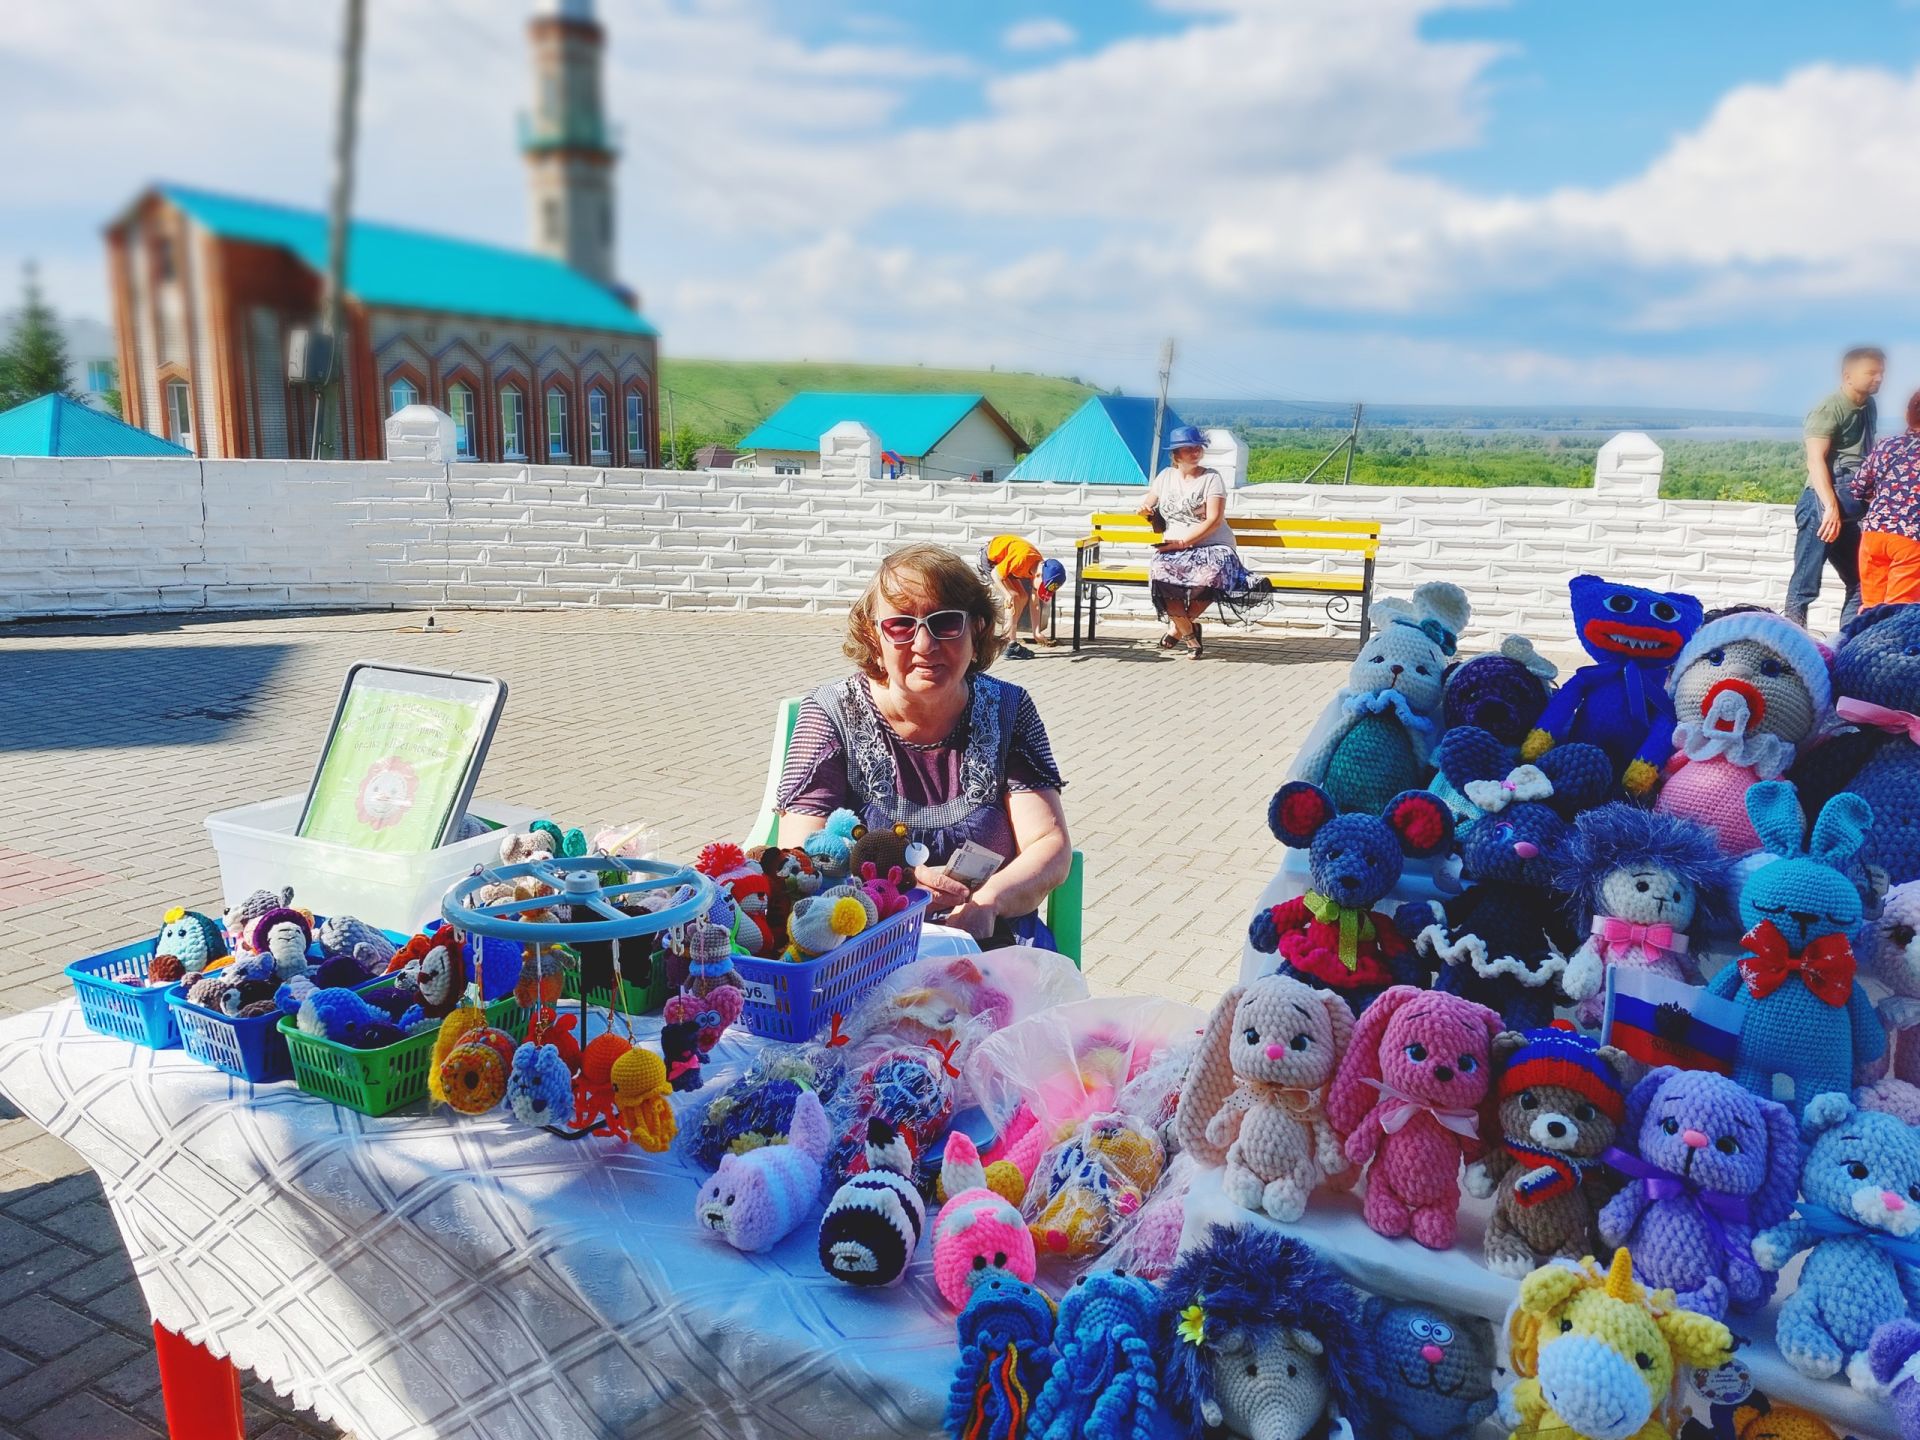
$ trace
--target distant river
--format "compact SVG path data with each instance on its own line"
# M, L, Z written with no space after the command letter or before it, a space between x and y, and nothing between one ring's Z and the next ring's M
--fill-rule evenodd
M1707 441L1752 440L1797 441L1803 437L1799 426L1681 426L1663 428L1643 427L1643 431L1657 441L1668 438ZM1424 433L1447 433L1489 438L1505 435L1524 435L1561 438L1602 443L1627 427L1596 429L1544 427L1498 426L1466 427L1401 427L1375 426L1374 431L1403 428Z

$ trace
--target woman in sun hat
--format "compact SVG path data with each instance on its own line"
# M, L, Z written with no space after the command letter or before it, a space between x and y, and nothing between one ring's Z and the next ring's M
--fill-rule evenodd
M1021 615L1026 615L1029 636L1035 644L1052 645L1052 640L1040 634L1038 624L1042 607L1049 603L1065 578L1064 566L1057 560L1045 559L1037 547L1018 535L995 535L981 547L977 566L983 578L997 590L1007 611L1006 654L1011 659L1032 658L1032 652L1018 642Z
M1200 658L1204 644L1198 617L1223 594L1250 589L1252 581L1239 556L1225 514L1227 489L1220 474L1202 463L1206 442L1200 429L1186 424L1173 430L1167 441L1172 463L1154 478L1140 512L1163 521L1164 535L1148 565L1151 598L1157 612L1171 627L1160 643L1163 649L1187 645L1190 658Z

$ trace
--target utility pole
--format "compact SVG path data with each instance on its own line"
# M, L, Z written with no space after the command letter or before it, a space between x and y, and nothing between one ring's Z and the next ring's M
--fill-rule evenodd
M1147 461L1148 478L1150 482L1157 470L1163 426L1176 341L1170 336L1162 345L1159 375L1159 390L1154 419L1152 442Z
M345 10L330 205L324 329L327 350L325 378L316 393L312 455L319 459L323 449L323 436L328 434L329 407L338 433L338 445L329 434L324 443L327 458L339 458L346 445L342 374L344 305L359 85L364 24L364 0L345 0Z
M664 391L666 402L668 430L667 450L669 459L667 465L668 469L678 469L677 440L677 431L673 417L673 395L670 389Z
M1347 443L1347 452L1343 484L1350 484L1352 475L1359 434L1363 405L1360 401L1353 404L1351 428Z

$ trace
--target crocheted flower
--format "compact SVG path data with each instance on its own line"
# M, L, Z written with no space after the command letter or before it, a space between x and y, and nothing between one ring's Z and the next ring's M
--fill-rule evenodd
M1204 1343L1206 1337L1205 1322L1205 1313L1202 1305L1196 1302L1188 1306L1181 1312L1177 1332L1179 1338L1189 1344L1198 1346Z

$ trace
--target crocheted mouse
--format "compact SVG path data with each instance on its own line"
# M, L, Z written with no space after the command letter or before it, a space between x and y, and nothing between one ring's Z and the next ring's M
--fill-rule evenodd
M1561 746L1534 764L1507 771L1503 747L1488 733L1467 727L1448 732L1437 751L1443 771L1485 815L1459 840L1463 874L1475 883L1443 902L1409 902L1395 911L1395 925L1420 954L1441 962L1434 987L1497 1009L1509 1029L1526 1030L1546 1025L1565 998L1559 980L1578 939L1566 912L1566 897L1554 885L1556 867L1570 839L1568 819L1601 800L1612 784L1609 762L1597 747L1576 743Z
M1794 786L1782 780L1754 784L1745 795L1750 818L1767 849L1781 858L1750 873L1739 897L1745 956L1712 977L1707 992L1735 1002L1742 1014L1734 1079L1761 1095L1772 1096L1776 1074L1793 1080L1792 1108L1798 1113L1815 1094L1851 1089L1857 1068L1878 1060L1885 1050L1885 1031L1857 979L1850 938L1862 923L1863 905L1858 889L1843 871L1865 844L1875 819L1862 798L1846 792L1829 801L1814 824L1810 845L1803 847L1804 818Z
M1672 734L1673 751L1654 807L1660 812L1692 819L1710 828L1724 853L1737 857L1761 848L1744 807L1744 792L1754 783L1783 776L1799 750L1825 723L1832 695L1826 654L1804 629L1767 610L1747 610L1724 615L1702 624L1676 659L1668 685L1679 721Z
M1061 1300L1053 1341L1058 1357L1043 1389L1036 1396L1027 1433L1033 1440L1153 1440L1160 1394L1158 1349L1164 1348L1165 1314L1159 1290L1143 1279L1112 1272L1081 1276Z
M1641 969L1689 984L1699 983L1689 932L1700 922L1715 919L1729 906L1733 868L1710 830L1690 819L1652 812L1618 801L1579 815L1556 869L1555 886L1570 899L1574 921L1588 936L1569 961L1560 983L1568 997L1579 1002L1575 1013L1582 1026L1597 1029L1603 1019L1605 972L1613 966Z
M1357 1013L1388 985L1425 983L1427 974L1389 918L1371 910L1399 882L1404 857L1425 858L1441 852L1452 842L1452 816L1438 798L1423 790L1405 791L1387 802L1378 814L1338 813L1331 794L1305 781L1291 781L1275 793L1268 810L1269 827L1284 846L1308 849L1314 889L1256 913L1249 927L1250 940L1256 951L1279 954L1281 971L1341 994Z
M1324 786L1340 810L1377 814L1397 793L1420 786L1431 772L1428 756L1435 737L1446 665L1470 616L1470 603L1458 585L1433 581L1414 590L1411 603L1389 599L1374 605L1375 630L1350 668L1348 684L1336 694L1316 733L1318 738L1302 756L1298 778Z
M1752 1257L1765 1270L1778 1272L1802 1250L1810 1250L1793 1293L1782 1303L1776 1323L1776 1342L1787 1361L1806 1375L1822 1379L1846 1369L1854 1385L1869 1383L1866 1351L1878 1326L1910 1316L1920 1295L1920 1132L1885 1114L1858 1110L1845 1093L1822 1093L1808 1101L1800 1129L1805 1148L1796 1216L1764 1229L1751 1240Z
M1495 1202L1483 1245L1487 1268L1517 1279L1551 1258L1575 1260L1593 1252L1594 1217L1615 1186L1600 1158L1613 1144L1625 1112L1625 1092L1636 1068L1626 1053L1563 1029L1551 1028L1524 1033L1504 1032L1494 1040L1493 1058L1497 1073L1496 1110L1502 1144L1466 1170L1467 1192Z
M1393 1302L1369 1295L1364 1302L1359 1322L1371 1342L1382 1388L1379 1397L1381 1440L1470 1440L1497 1404L1491 1378L1495 1361L1495 1340L1491 1324L1483 1318L1453 1316L1416 1301Z
M1886 1391L1903 1440L1920 1440L1920 1324L1906 1318L1889 1322L1876 1331L1869 1345L1869 1367L1875 1382ZM1800 1440L1799 1436L1783 1436L1781 1440Z
M1604 750L1629 794L1650 792L1671 749L1674 712L1665 684L1670 667L1701 622L1704 611L1695 597L1613 583L1594 575L1579 575L1569 583L1576 634L1595 663L1578 669L1554 696L1522 747L1522 759L1536 761L1555 745L1570 741L1592 743Z
M1457 996L1398 986L1388 989L1360 1018L1327 1096L1327 1115L1343 1139L1346 1156L1356 1167L1370 1164L1363 1215L1371 1228L1390 1237L1409 1233L1428 1248L1450 1249L1456 1236L1461 1161L1478 1159L1484 1151L1478 1128L1478 1109L1491 1084L1490 1046L1502 1023L1495 1012Z
M794 1104L792 1125L785 1144L765 1146L742 1154L726 1153L697 1196L694 1211L696 1221L740 1251L766 1251L797 1227L816 1203L832 1133L818 1095L804 1090Z
M1629 1182L1600 1212L1597 1231L1605 1245L1631 1248L1637 1277L1649 1286L1675 1291L1679 1305L1722 1319L1730 1309L1755 1309L1773 1293L1773 1277L1754 1266L1749 1244L1755 1231L1777 1224L1790 1213L1802 1163L1797 1123L1784 1105L1755 1096L1727 1077L1711 1072L1660 1067L1650 1072L1629 1093L1619 1146L1606 1153L1607 1162Z
M1225 1164L1224 1192L1235 1203L1288 1223L1302 1216L1309 1194L1325 1180L1349 1169L1340 1138L1328 1121L1322 1097L1351 1041L1354 1021L1344 1002L1335 994L1289 976L1271 975L1229 989L1214 1009L1179 1096L1174 1127L1181 1149L1208 1164Z

